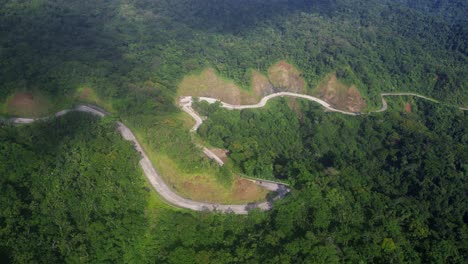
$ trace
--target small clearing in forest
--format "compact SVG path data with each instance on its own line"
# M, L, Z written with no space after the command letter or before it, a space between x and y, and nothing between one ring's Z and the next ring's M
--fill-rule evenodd
M77 89L76 93L76 97L79 101L89 103L95 104L105 108L106 110L111 111L112 111L112 106L110 103L106 102L100 98L97 94L94 89L93 89L89 87L85 86Z
M179 84L178 96L210 97L215 98L230 104L239 104L256 103L258 100L252 93L242 89L233 82L224 79L218 76L213 68L207 68L199 74L194 74L184 77L180 85Z
M409 113L413 112L412 111L412 107L410 103L408 102L406 102L405 107L405 111Z
M6 109L7 113L12 115L24 117L37 117L45 115L50 109L50 104L47 99L43 96L35 94L28 92L18 92L8 99L6 105Z

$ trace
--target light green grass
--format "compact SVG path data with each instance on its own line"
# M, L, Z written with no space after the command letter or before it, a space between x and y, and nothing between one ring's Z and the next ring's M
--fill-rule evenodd
M191 164L190 170L181 168L179 164L185 161L175 159L166 153L166 151L171 151L170 148L177 148L177 144L165 147L170 149L159 149L157 150L150 146L142 135L146 133L132 128L141 145L147 154L150 160L167 185L177 193L183 197L197 201L227 204L238 204L263 200L266 197L267 191L260 188L257 190L251 191L248 199L244 196L239 195L236 191L237 178L232 182L235 184L225 184L219 180L217 175L219 168L200 151L191 155L199 155L203 162ZM160 137L167 133L153 132ZM179 115L174 115L170 119L182 117ZM183 119L178 121L186 122ZM189 141L188 144L193 144Z
M99 106L110 112L113 112L112 102L103 99L99 97L95 90L89 86L85 85L84 85L77 88L75 93L74 96L75 100L79 102L94 104Z

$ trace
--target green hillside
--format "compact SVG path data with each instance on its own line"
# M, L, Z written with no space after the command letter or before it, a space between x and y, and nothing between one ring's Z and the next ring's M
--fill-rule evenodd
M434 7L423 1L414 2L376 1L287 1L283 0L267 1L210 1L64 1L4 1L0 8L0 59L1 99L17 91L38 90L58 99L72 95L78 87L89 86L115 104L117 110L122 113L174 111L169 105L178 83L185 75L212 65L222 75L247 87L249 83L248 69L256 69L264 72L277 61L285 59L298 66L310 87L315 87L329 72L342 71L342 78L354 83L371 100L376 99L379 91L413 91L461 105L468 104L467 82L466 43L466 4L462 1ZM447 19L445 14L450 14L455 19ZM142 104L146 99L152 102Z
M0 0L0 263L326 263L465 263L468 258L468 115L458 107L468 107L468 5L463 0L373 0L103 0ZM267 194L239 175L288 183L292 192L274 202L269 211L251 210L248 215L182 209L169 205L150 185L139 163L139 153L117 133L115 121L124 122L133 132L170 189L188 199L221 203L262 200ZM260 109L230 110L196 101L193 108L206 118L195 134L189 132L195 121L178 107L178 96L193 92L226 98L234 103L253 104L268 92L281 90L334 97L344 110L356 107L357 116L327 111L320 104L297 98L276 98ZM25 125L12 125L5 119L14 116L39 117L83 103L95 104L112 113L101 119L78 112ZM385 112L372 112L382 106L381 92L411 92L434 98L438 103L413 96L387 96L388 108ZM197 143L223 153L226 164L222 167L205 157ZM350 97L356 104L347 104Z

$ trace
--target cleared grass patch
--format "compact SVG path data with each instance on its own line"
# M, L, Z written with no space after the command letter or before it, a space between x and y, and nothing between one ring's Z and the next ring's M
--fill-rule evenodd
M265 200L268 191L252 183L245 183L234 176L230 184L224 181L220 180L220 169L202 153L202 151L194 148L190 138L185 138L180 133L189 133L189 129L193 124L190 118L185 113L181 113L160 121L163 126L159 125L146 131L142 131L132 128L140 143L158 172L170 188L183 197L197 201L224 204L240 204ZM195 141L198 137L194 135Z
M112 112L113 108L111 103L106 102L100 98L97 94L94 89L86 86L82 86L77 89L75 93L75 97L78 101L88 103L94 104L104 108L107 110Z
M359 91L354 85L348 86L341 82L337 79L336 74L332 74L324 80L314 89L313 94L324 100L329 103L334 107L338 109L347 111L356 112L360 112L366 107L366 103Z
M179 86L178 92L178 96L211 97L232 104L254 104L259 102L261 98L275 92L283 91L287 91L299 93L306 93L306 82L302 77L300 71L290 64L285 61L280 61L268 69L268 77L258 71L254 70L250 70L251 78L251 86L249 90L242 89L232 81L220 77L213 68L208 68L199 73L188 75L184 77Z
M181 113L178 117L178 119L182 121L183 127L187 129L188 132L195 124L196 123L194 119L190 116L184 112L185 113Z
M247 91L242 89L233 82L222 78L218 76L213 68L208 68L197 74L192 74L185 77L183 79L179 86L178 92L178 96L210 97L216 98L225 102L232 104L248 104L257 102L256 97L251 91Z
M418 106L417 101L420 100L425 100L413 96L407 95L409 96L389 96L385 97L386 102L387 100L388 108L390 111L394 111L406 114L406 115L410 115L413 113L417 113L418 111Z
M168 186L183 197L197 201L225 204L239 204L260 201L265 199L268 191L246 180L235 177L232 186L228 187L221 184L216 180L216 176L209 172L197 173L185 173L178 169L176 163L163 154L156 154L151 159Z

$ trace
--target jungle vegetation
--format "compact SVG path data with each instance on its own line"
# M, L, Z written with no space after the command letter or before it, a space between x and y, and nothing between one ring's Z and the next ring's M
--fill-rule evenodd
M158 1L140 0L98 1L27 1L10 0L0 3L0 80L0 98L4 98L17 90L38 90L61 99L73 94L78 86L91 86L102 96L110 100L120 114L136 114L174 111L171 100L179 81L188 73L212 66L222 75L246 87L250 84L249 69L255 69L264 72L277 61L286 60L300 68L309 87L314 87L328 73L338 71L340 78L357 86L370 103L379 104L378 94L383 91L413 91L461 105L468 103L468 93L462 88L467 87L467 17L468 7L464 1L413 1L326 0L318 1L290 0L250 0Z
M114 118L119 118L132 128L151 151L161 151L174 159L183 170L213 168L213 164L198 155L183 121L173 117L181 115L174 102L177 86L184 75L212 66L221 75L249 90L251 69L262 72L279 60L287 60L301 70L310 89L333 71L342 82L356 85L370 104L379 104L379 92L410 91L430 96L452 105L468 105L467 6L463 0L448 1L330 0L315 1L295 0L185 0L30 1L8 0L0 2L0 98L2 103L15 92L30 91L40 93L56 104L71 103L77 89L90 86L103 101L112 106L114 117L100 120L85 114L77 113L27 126L0 125L0 263L129 263L426 263L462 263L468 258L467 231L468 118L464 112L448 106L407 97L391 99L389 112L351 117L326 112L314 103L276 99L261 110L226 111L215 105L197 104L198 111L208 118L197 134L209 144L230 150L229 164L236 172L267 179L290 182L293 192L267 212L253 211L247 216L200 213L172 208L160 200L148 186L138 164L138 153L115 132ZM405 103L411 103L412 111L402 111Z
M0 238L1 258L15 263L88 262L96 263L137 261L163 263L316 263L360 262L385 263L462 263L466 258L467 221L466 202L468 159L468 120L464 112L416 100L412 113L400 112L401 103L395 102L391 111L366 117L348 117L335 113L327 113L313 103L300 103L301 112L293 111L283 99L269 103L267 109L235 111L215 109L200 130L200 135L214 145L229 148L234 165L240 170L258 177L275 177L291 183L293 192L268 212L253 212L246 216L179 211L163 205L149 206L151 193L138 166L137 154L129 143L122 140L115 130L113 120L97 120L84 114L71 114L55 120L24 127L4 127L0 129L1 176ZM234 124L246 133L221 135L219 123L227 127ZM264 129L270 130L269 137L262 135ZM252 158L261 162L251 164Z

